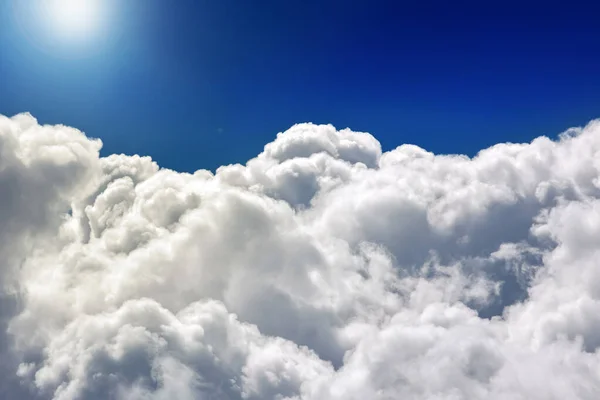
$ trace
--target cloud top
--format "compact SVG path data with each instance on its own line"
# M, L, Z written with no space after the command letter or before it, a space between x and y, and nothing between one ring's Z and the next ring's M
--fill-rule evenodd
M213 173L201 169L192 174L162 169L148 157L117 155L99 157L101 143L68 126L41 126L30 114L0 118L0 276L2 284L0 295L0 395L9 398L54 399L298 399L597 399L600 394L600 240L600 122L593 121L583 128L571 129L554 141L543 136L525 144L498 144L474 156L436 155L409 144L384 153L378 141L368 133L339 130L330 125L299 124L280 134L246 165L225 165Z

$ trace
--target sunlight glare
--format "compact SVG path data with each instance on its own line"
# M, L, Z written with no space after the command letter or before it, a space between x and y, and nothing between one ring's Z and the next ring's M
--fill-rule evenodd
M94 33L99 29L102 18L102 0L46 0L46 12L51 24L51 29L56 33L71 39L82 39Z

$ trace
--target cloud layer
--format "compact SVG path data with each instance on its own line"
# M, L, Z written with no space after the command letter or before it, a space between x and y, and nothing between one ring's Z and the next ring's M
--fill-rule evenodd
M556 140L540 137L527 144L498 144L474 156L436 155L409 144L384 153L374 136L324 125L298 124L281 134L245 165L223 166L214 174L203 169L190 174L161 169L148 157L116 155L99 157L100 142L66 126L42 126L29 114L0 118L0 328L0 398L60 399L253 399L399 399L599 399L600 393L600 121L567 131Z

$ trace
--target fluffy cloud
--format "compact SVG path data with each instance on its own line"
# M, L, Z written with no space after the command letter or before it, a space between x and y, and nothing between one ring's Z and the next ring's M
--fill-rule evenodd
M435 155L410 144L385 153L370 134L307 124L296 125L265 146L264 151L245 165L222 166L214 174L203 169L190 174L161 169L148 157L116 155L99 157L101 143L70 127L40 126L32 116L24 114L9 118L0 116L0 279L0 397L42 399L296 399L597 399L600 395L600 235L600 122L567 131L556 140L541 137L527 144L498 144L474 156Z

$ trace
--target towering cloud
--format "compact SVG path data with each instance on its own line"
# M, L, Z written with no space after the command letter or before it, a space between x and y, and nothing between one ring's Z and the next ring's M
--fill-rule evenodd
M541 137L528 144L497 144L473 157L434 154L407 144L386 153L370 134L308 124L297 124L266 145L263 152L243 165L222 166L214 174L203 169L191 174L162 169L148 157L116 155L99 157L101 143L70 127L39 125L31 115L0 118L0 397L31 399L290 399L301 400L346 399L599 399L600 391L600 121L564 133L556 140Z

